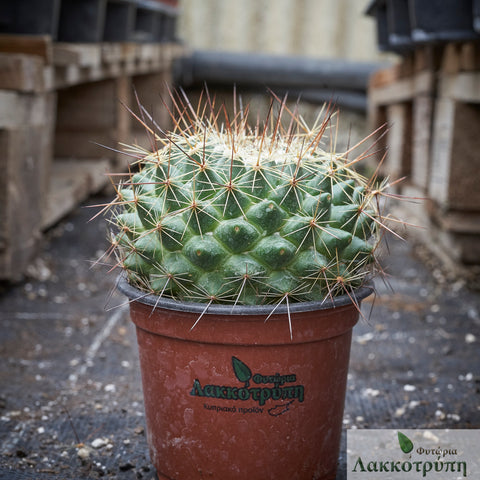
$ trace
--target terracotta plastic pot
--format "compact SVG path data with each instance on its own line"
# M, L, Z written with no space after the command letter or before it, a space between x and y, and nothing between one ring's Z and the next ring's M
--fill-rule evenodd
M291 304L289 308L293 333L291 339L288 313L285 306L280 306L266 322L271 307L233 307L212 304L192 329L205 308L204 304L182 303L143 294L122 280L118 288L131 299L130 314L136 326L145 403L147 434L151 458L160 479L191 480L199 479L254 480L335 479L339 452L352 330L357 321L360 301L371 293L372 289L365 287L355 292L356 304L347 296L336 298L335 302Z

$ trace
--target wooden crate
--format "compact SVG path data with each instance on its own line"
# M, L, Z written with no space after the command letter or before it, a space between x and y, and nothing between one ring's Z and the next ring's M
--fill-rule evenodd
M415 186L422 192L426 192L428 185L428 160L430 156L430 132L433 116L435 66L438 61L438 55L435 49L425 47L406 57L398 64L393 67L376 73L371 79L369 89L369 121L370 127L373 131L385 122L388 128L388 133L385 146L389 150L383 173L395 179L406 177L406 181Z
M419 217L428 234L417 234L425 243L437 243L432 249L440 250L455 262L480 264L480 189L478 189L480 165L480 82L480 46L469 42L420 49L397 66L372 78L369 99L369 116L373 129L385 120L389 123L389 132L385 143L390 159L386 162L385 173L393 177L407 176L407 180L400 189L401 193L416 197L425 197L421 204L422 214L418 212L418 205L412 207L411 215Z
M129 135L129 123L127 118L131 116L119 101L125 99L125 91L130 88L130 81L128 77L123 76L79 85L57 91L58 103L55 136L55 158L111 158L114 162L119 157L106 148L118 148L118 142L127 142Z
M2 154L0 158L0 226L0 279L19 280L39 245L43 223L43 217L48 200L49 174L52 165L53 137L52 131L55 106L55 95L51 93L34 94L10 91L0 91L0 146Z
M133 82L140 98L145 97L149 102L166 94L173 59L184 51L176 44L76 44L52 43L48 37L0 35L0 145L2 149L0 185L0 220L4 226L0 235L0 279L19 280L33 255L37 252L42 231L51 226L91 194L110 183L107 173L125 171L129 157L114 150L121 148L119 142L130 143L134 137L131 115L126 107L134 110ZM170 127L166 113L156 112L156 120L165 130Z
M476 211L480 213L480 189L478 188L480 167L480 97L478 103L468 102L470 103L460 102L449 96L441 96L436 101L436 112L433 133L433 140L430 175L429 195L442 210Z

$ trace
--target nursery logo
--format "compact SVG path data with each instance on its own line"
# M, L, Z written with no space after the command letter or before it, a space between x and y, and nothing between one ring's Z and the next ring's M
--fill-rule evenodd
M262 413L267 402L284 401L267 410L270 415L275 416L281 415L289 410L289 406L296 400L303 403L305 395L305 386L297 383L297 378L295 374L283 375L279 373L271 374L253 373L249 366L236 357L232 356L232 366L235 377L242 385L216 385L212 384L202 385L198 378L194 380L190 395L201 397L242 402L252 400L259 406L248 409L248 413ZM234 412L238 408L221 406L206 405L205 408L212 410ZM246 414L245 407L240 407L240 411Z
M480 430L410 430L398 431L386 430L347 430L347 475L348 480L364 479L401 480L429 478L433 480L444 480L468 478L480 478L480 461L477 450L480 439Z

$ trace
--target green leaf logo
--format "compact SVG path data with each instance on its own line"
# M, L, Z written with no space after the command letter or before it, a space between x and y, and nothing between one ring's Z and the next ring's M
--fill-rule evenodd
M412 442L407 436L400 432L398 432L398 439L401 450L406 454L410 453L413 449L413 444Z
M249 367L244 363L236 357L232 356L232 363L234 372L237 378L241 382L245 382L246 389L249 385L249 381L252 377L252 373Z

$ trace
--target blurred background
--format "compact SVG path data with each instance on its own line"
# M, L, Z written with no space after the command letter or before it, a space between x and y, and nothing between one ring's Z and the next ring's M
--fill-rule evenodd
M355 60L374 61L383 56L379 53L376 42L376 25L365 13L370 1L341 0L333 2L322 0L281 0L277 1L261 0L230 1L208 0L201 2L193 0L182 0L180 4L181 13L178 24L178 36L191 48L197 50L215 50L237 52L264 53L289 56L305 56L318 59L335 58Z

